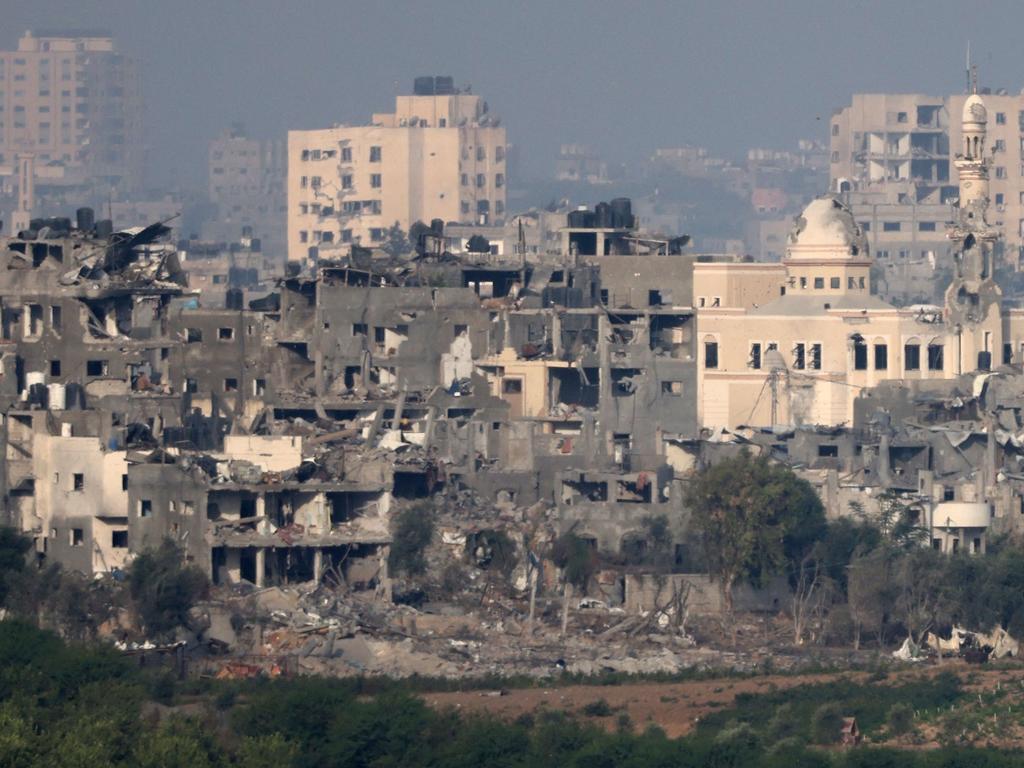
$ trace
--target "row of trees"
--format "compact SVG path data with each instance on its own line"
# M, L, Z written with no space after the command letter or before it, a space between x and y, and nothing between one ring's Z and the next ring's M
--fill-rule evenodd
M183 552L168 538L157 547L140 553L120 577L97 580L54 563L40 567L29 557L32 541L13 528L0 527L0 605L8 614L57 631L64 637L80 641L94 639L101 624L115 618L121 610L132 612L139 627L149 639L160 639L171 636L178 627L189 626L189 610L209 589L208 581L202 570L184 563Z
M983 632L1000 626L1016 636L1024 636L1024 550L1008 539L992 543L988 557L947 556L923 545L928 533L918 527L909 508L894 493L883 496L874 515L856 507L850 517L828 522L814 489L785 466L743 452L695 475L686 496L709 573L717 579L725 605L731 610L732 588L739 583L761 584L769 576L786 575L792 590L792 613L795 642L851 642L856 649L868 637L881 646L900 634L920 644L925 634L958 623Z

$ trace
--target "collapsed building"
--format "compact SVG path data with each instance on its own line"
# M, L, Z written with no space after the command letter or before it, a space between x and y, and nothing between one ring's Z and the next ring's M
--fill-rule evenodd
M119 569L138 552L170 536L215 584L244 580L260 585L314 580L334 571L351 587L389 596L387 558L393 509L433 495L470 493L478 505L549 506L557 531L572 530L608 552L635 545L644 519L678 507L677 477L665 459L667 440L694 441L698 437L692 294L693 256L681 253L685 239L640 235L627 199L570 214L560 253L529 261L520 254L473 252L456 257L446 250L443 225L422 236L415 255L404 259L353 247L325 251L313 272L290 269L272 292L242 304L236 291L220 295L191 287L165 225L119 232L90 220L43 222L1 242L0 293L3 309L7 460L4 474L6 519L34 538L38 555L86 572Z
M414 255L397 256L344 243L322 248L312 270L290 265L265 294L199 290L189 282L165 224L118 232L83 209L76 220L44 220L0 242L5 465L1 474L6 520L34 538L37 556L89 573L122 569L135 554L170 537L215 584L278 585L331 579L373 600L391 600L394 588L388 565L396 513L428 502L440 514L441 541L476 562L486 561L501 530L538 563L545 543L571 531L610 566L595 577L605 600L644 611L663 584L653 577L651 525L664 521L657 570L691 575L700 568L682 501L690 473L740 449L760 452L788 465L816 486L830 516L870 513L897 498L938 550L984 553L993 530L1013 529L1024 505L1024 380L1020 369L1024 327L1016 310L1004 309L990 264L997 241L985 219L984 122L972 101L961 175L965 188L951 236L957 267L943 306L891 307L872 294L870 253L848 209L832 196L813 201L796 221L784 262L718 261L685 252L686 238L642 233L625 198L567 213L558 246L544 252L475 246L455 255L441 221L420 232Z

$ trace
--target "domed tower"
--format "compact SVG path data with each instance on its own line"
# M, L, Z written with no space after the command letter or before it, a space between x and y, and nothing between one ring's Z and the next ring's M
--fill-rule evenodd
M988 203L988 162L985 157L986 143L987 110L981 97L976 93L971 95L965 100L962 116L962 144L954 162L959 174L960 206L963 210L973 206L984 209Z
M948 232L954 251L954 276L945 293L945 320L952 333L956 335L958 354L955 372L960 373L977 369L989 369L1002 346L1001 291L994 278L995 261L999 232L986 221L986 213L989 201L988 172L989 160L985 157L987 112L983 99L975 92L965 100L962 117L962 144L954 162L959 174L960 196L955 222Z
M798 295L818 295L856 293L870 293L870 260L867 242L863 232L856 222L850 209L834 196L826 195L813 200L796 219L788 240L784 263L787 269L788 286L787 293Z

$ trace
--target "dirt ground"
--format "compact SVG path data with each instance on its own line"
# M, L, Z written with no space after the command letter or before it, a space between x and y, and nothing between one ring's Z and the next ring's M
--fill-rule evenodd
M745 679L728 678L676 683L643 683L603 686L579 685L555 688L511 689L500 695L495 691L482 691L424 694L423 698L432 707L443 708L453 707L468 714L486 712L510 719L544 709L567 711L597 723L610 730L617 728L619 716L626 712L635 728L641 729L652 723L661 727L670 738L685 735L693 729L701 716L720 708L730 706L738 694L768 692L774 687L781 689L828 680L838 675L823 674L794 676L762 676ZM581 711L584 706L602 700L608 704L612 714L601 717L588 717Z
M425 694L423 698L431 706L438 708L453 707L468 714L485 712L509 719L546 709L566 711L601 725L609 730L617 729L620 714L627 713L634 728L640 730L653 722L673 738L685 735L694 729L700 718L718 709L730 707L739 693L761 693L843 678L854 679L866 677L867 673L839 672L835 673L800 675L763 675L744 679L726 678L674 683L643 683L601 686L576 686L508 690L499 695L497 691L479 691ZM904 678L950 670L961 675L967 689L975 693L1011 683L1020 687L1024 679L1024 668L1011 670L988 670L951 660L943 663L892 671L885 681L893 684ZM600 717L587 716L581 709L600 700L606 701L611 713Z

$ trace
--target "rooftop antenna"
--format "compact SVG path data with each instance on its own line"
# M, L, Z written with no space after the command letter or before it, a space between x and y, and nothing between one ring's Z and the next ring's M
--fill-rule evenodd
M972 93L972 68L971 61L970 42L968 39L967 44L966 53L965 74L966 86L968 94Z

